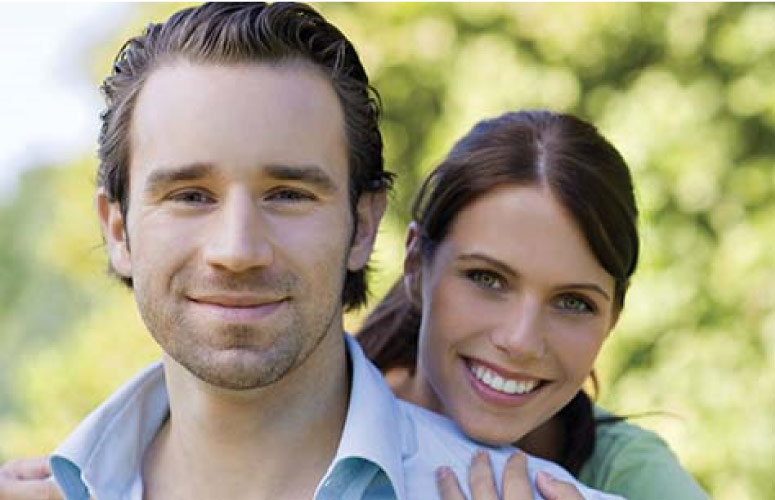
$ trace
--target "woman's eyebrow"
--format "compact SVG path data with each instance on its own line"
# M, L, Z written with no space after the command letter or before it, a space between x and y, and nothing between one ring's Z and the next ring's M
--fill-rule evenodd
M484 261L501 272L513 278L519 277L520 273L509 266L505 263L497 259L482 253L475 252L458 255L458 260L463 261ZM589 282L574 282L570 283L564 283L555 287L557 290L586 290L597 293L609 301L611 300L609 295L602 287L597 284Z
M477 252L470 253L466 253L458 255L458 260L463 261L483 261L502 272L503 273L512 277L518 277L519 273L503 262L488 255Z
M592 283L569 283L558 286L557 289L565 289L586 290L598 293L600 295L609 301L611 300L609 295L603 288L596 284Z

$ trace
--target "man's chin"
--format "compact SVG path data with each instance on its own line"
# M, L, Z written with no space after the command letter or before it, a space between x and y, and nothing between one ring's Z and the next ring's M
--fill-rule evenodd
M293 367L293 357L284 356L279 359L270 359L274 356L266 356L266 353L259 353L254 350L242 349L231 349L225 352L220 352L213 356L209 356L207 362L182 360L178 361L191 375L211 386L221 389L235 391L244 391L262 388L272 385L288 373Z

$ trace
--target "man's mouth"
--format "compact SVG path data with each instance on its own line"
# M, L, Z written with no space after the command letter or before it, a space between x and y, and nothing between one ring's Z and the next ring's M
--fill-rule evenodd
M280 310L291 299L288 297L262 296L243 294L211 294L190 296L188 298L199 310L214 318L229 323L237 323L248 324L266 320Z
M201 294L203 295L190 296L189 299L197 303L228 308L253 308L274 305L286 299L281 297L263 297L254 295L240 294L213 294L209 295Z

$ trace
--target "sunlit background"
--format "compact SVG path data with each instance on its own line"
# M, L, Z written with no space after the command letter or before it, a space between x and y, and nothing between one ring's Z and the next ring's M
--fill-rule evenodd
M632 420L665 436L682 461L716 500L774 500L775 492L775 4L323 4L318 7L354 41L384 101L383 127L388 165L401 176L375 254L374 297L379 297L398 274L409 201L421 177L476 120L512 109L538 107L573 112L596 123L621 150L633 170L642 216L643 255L620 323L604 349L599 365L602 405L621 414L657 413ZM91 201L100 97L97 89L122 41L152 20L163 21L177 4L0 4L0 383L0 459L49 452L89 410L158 352L139 320L130 294L104 275L105 261ZM347 323L353 329L361 317L352 316Z

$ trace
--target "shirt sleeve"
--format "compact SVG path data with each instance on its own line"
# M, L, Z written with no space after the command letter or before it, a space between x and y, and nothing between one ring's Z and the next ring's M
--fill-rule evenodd
M594 463L582 473L581 479L591 487L618 494L630 500L709 500L709 498L693 478L681 465L666 443L656 434L625 423L620 424L631 429L608 443L600 443L604 449L604 453L595 453L591 459Z

